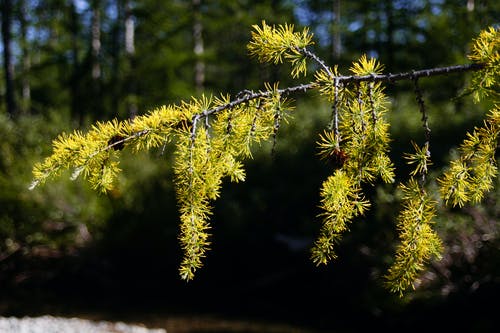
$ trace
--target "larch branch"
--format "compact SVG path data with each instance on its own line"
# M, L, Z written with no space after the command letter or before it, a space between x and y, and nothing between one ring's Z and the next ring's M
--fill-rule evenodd
M419 78L443 75L471 71L478 71L485 68L486 65L481 63L473 63L471 64L458 65L443 67L439 67L428 69L391 74L374 74L359 76L354 75L348 76L341 75L339 76L332 76L332 80L336 80L336 84L343 84L365 82L387 82L391 83L404 80L414 80ZM225 104L206 110L194 116L199 120L227 109L230 109L253 100L270 96L274 92L270 91L264 91L254 92L250 90L244 90L236 95L237 98ZM278 94L285 95L300 92L305 92L318 86L316 82L311 82L306 84L302 84L277 90ZM135 133L132 135L114 143L104 148L104 150L112 148L115 145L149 134L150 131L145 130ZM322 59L315 57L311 58L317 61Z

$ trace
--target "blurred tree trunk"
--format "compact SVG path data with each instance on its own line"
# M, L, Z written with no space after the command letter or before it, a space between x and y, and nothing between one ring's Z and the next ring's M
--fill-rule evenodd
M92 80L96 81L100 80L101 76L100 56L101 52L101 24L100 1L98 0L92 0L92 8L91 31L91 44L92 66Z
M111 40L111 77L109 89L111 93L111 112L116 114L118 112L120 105L119 101L121 96L121 80L120 71L121 67L122 33L123 32L122 25L124 21L124 17L123 0L116 0L115 3L116 19L113 25Z
M27 9L28 3L24 0L19 0L19 18L21 37L22 64L22 112L26 113L30 110L31 94L31 89L29 77L29 74L31 66L31 62L29 48L28 49L29 42L27 38L28 19L27 15L28 11Z
M70 22L69 22L71 41L71 62L72 72L70 82L70 90L71 108L71 112L74 118L78 120L79 124L82 125L83 121L83 113L79 97L79 82L81 74L80 65L78 58L79 30L79 19L78 14L76 9L75 0L70 2L69 9L70 13L69 14Z
M194 69L194 81L196 89L199 92L203 90L205 82L205 63L203 60L203 54L204 50L203 41L203 24L201 21L201 0L192 0L193 10L193 48L194 54L196 58L196 63Z
M475 5L475 1L473 0L467 0L467 11L470 12L474 11Z
M135 26L133 17L132 12L132 6L131 1L126 1L125 10L125 50L127 55L131 57L135 54Z
M204 87L205 75L205 64L203 58L204 49L203 32L203 25L201 19L202 15L201 10L201 0L192 0L193 18L193 49L196 60L195 67L195 87L198 92L202 91Z
M130 118L133 119L137 115L138 109L136 98L137 92L137 87L136 78L134 77L135 67L135 26L134 19L132 11L133 7L131 0L125 0L125 51L126 57L129 63L129 70L130 72L128 80L128 87L127 91L128 97L127 110Z
M333 19L332 26L333 24L332 39L332 53L333 59L332 63L339 59L342 51L341 32L341 0L333 0Z
M394 11L393 0L385 0L383 4L385 15L387 21L386 26L386 33L385 31L387 37L385 50L387 53L387 57L386 64L387 68L394 68L394 55L395 51L394 44L394 32L395 28L394 15Z
M1 16L2 20L2 31L3 53L3 60L5 80L6 98L6 105L7 111L11 116L15 116L17 113L17 108L14 93L14 86L13 82L14 76L14 65L12 60L11 47L11 38L12 16L12 4L11 0L2 0L1 4L2 14Z
M102 0L92 0L91 5L91 20L90 24L91 42L90 46L91 48L90 60L91 82L91 98L89 107L89 111L94 113L98 118L103 116L104 110L102 101L103 97L102 81L101 50L101 14Z

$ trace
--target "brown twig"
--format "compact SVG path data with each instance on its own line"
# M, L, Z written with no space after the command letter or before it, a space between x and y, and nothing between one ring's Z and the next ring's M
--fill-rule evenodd
M468 64L434 68L393 74L374 74L359 76L354 75L350 76L332 76L332 79L335 80L337 85L343 84L365 82L393 82L405 80L414 80L423 77L429 77L469 71L478 71L484 68L486 64L478 63ZM250 90L244 90L243 93L237 94L236 99L230 102L202 112L194 116L197 120L225 110L230 109L253 100L270 96L274 91L264 91L254 92ZM318 86L316 82L311 82L306 84L302 84L277 90L280 95L287 95L298 92L305 92ZM104 148L103 150L109 149L132 139L140 137L149 133L148 129L133 134ZM329 68L317 57L313 57L309 55L314 53L309 52L304 54L316 61L324 68ZM300 51L304 51L302 48Z

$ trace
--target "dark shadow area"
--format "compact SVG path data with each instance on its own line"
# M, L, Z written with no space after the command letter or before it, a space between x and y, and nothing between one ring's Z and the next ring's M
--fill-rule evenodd
M166 191L158 182L147 183L134 205L118 211L105 227L102 238L69 256L48 258L13 255L2 262L0 312L4 316L17 316L46 314L144 322L165 327L177 317L209 316L211 320L280 323L313 331L358 332L367 330L414 331L427 328L431 323L435 329L487 332L498 325L497 300L500 295L498 277L470 292L466 286L445 297L432 290L430 296L403 301L383 288L383 275L392 252L393 231L388 220L372 215L356 221L339 246L339 259L326 266L315 267L309 259L309 251L319 226L317 216L318 188L328 172L328 166L314 158L314 149L300 149L294 154L287 154L250 161L247 170L248 180L242 184L226 184L220 199L215 205L215 213L212 219L212 248L193 282L181 281L176 271L182 255L178 246L176 207L172 189ZM498 248L485 249L485 258L477 259L490 262L498 257ZM185 332L220 332L221 328L208 328Z

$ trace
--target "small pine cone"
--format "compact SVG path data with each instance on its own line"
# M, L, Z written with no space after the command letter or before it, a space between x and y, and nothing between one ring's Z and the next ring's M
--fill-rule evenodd
M121 151L124 147L124 141L122 141L126 138L120 135L116 135L111 138L110 138L108 142L108 146L113 146L111 147L115 150Z
M330 153L328 157L328 161L332 164L335 169L339 169L342 168L348 158L347 154L342 150L340 149L335 149Z

